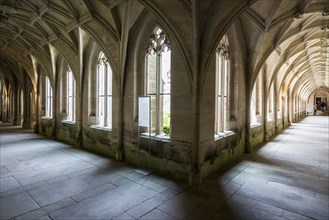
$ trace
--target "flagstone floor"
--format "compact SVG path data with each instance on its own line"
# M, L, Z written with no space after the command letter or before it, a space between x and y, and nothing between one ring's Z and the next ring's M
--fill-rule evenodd
M184 183L155 174L146 176L135 172L135 168L73 147L17 127L4 124L0 124L0 167L1 171L0 188L0 219L122 219L286 219L329 219L329 117L325 116L309 116L301 122L293 125L275 138L253 153L245 155L225 170L214 174L204 180L201 186L191 187Z

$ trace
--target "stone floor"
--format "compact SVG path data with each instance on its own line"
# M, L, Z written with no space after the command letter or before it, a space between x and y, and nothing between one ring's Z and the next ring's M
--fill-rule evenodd
M200 187L193 187L155 174L147 176L135 172L134 168L91 153L76 149L68 145L44 137L16 127L5 125L0 126L0 154L1 158L0 201L1 208L0 219L138 219L324 219L329 219L329 188L329 157L329 116L309 116L300 123L294 124L282 134L253 153L245 155L224 171L215 174L206 179Z

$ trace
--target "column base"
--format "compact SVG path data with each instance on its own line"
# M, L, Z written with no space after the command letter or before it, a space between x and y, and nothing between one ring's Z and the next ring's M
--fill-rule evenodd
M22 124L22 128L27 129L35 128L34 127L34 121L29 119L24 119Z

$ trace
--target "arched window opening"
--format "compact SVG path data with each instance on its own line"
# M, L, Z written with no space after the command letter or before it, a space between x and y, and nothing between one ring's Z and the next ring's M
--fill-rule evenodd
M257 123L260 124L261 124L262 120L262 108L263 103L262 99L263 89L262 79L263 81L262 75L259 75L256 82L256 113Z
M147 131L157 135L164 135L169 136L170 134L171 94L171 47L167 36L163 30L158 26L151 35L149 41L146 57L146 95L151 97L151 131Z
M70 68L69 69L67 72L67 120L71 121L75 121L76 117L76 81Z
M53 93L50 81L48 77L46 77L46 87L45 85L46 93L46 116L48 117L52 117L53 113Z
M255 83L251 97L250 110L250 125L252 126L257 124L256 110L257 106L256 100L256 96L257 90L256 85Z
M112 70L108 61L103 52L101 52L99 56L97 71L97 125L111 129L112 129Z
M226 36L224 36L219 45L217 49L216 58L216 98L215 103L216 101L215 108L215 133L224 132L227 128L227 122L228 100L228 89L229 67L230 63L229 58L229 53L228 40Z

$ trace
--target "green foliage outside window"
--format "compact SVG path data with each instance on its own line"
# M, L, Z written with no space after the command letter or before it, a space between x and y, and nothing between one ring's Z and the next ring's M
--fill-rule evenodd
M168 136L170 133L170 113L166 113L163 118L163 133Z

